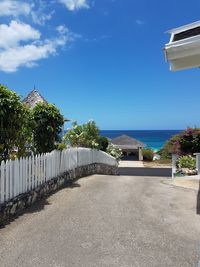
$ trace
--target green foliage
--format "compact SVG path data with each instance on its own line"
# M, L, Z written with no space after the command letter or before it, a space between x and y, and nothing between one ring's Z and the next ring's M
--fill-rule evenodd
M98 144L99 144L98 148L103 151L106 152L107 148L109 144L108 139L107 138L103 136L99 136L98 139Z
M185 155L192 155L195 153L200 151L200 129L196 128L188 128L188 129L181 133L178 140L174 145L174 149L176 153L176 154Z
M18 144L19 140L23 140L21 138L22 132L24 136L27 134L23 129L27 127L25 126L26 122L26 117L25 119L24 114L26 114L26 110L24 106L21 102L20 97L14 92L8 89L6 86L0 85L0 157L3 159L8 159L9 157L9 153L10 153L14 146L18 146ZM24 145L24 142L20 141L20 145L21 149Z
M98 144L99 136L99 130L94 121L90 121L87 123L82 125L78 125L77 122L74 122L71 129L67 132L64 138L64 139L68 144L69 142L72 147L78 147L95 148L99 149L99 142Z
M168 141L166 143L164 147L159 153L161 156L161 158L171 158L172 153L173 154L184 155L192 155L200 151L200 129L198 128L189 128L179 134L174 136Z
M190 156L183 156L178 158L177 162L177 166L180 168L187 168L191 170L194 170L196 167L196 162L195 158L194 158L189 155Z
M144 148L142 151L143 155L143 159L146 161L153 161L154 153L152 149L148 148Z
M179 135L174 135L171 139L166 142L164 146L161 150L157 152L161 157L161 159L170 159L172 158L172 154L175 153L174 149L174 145L177 141L179 139Z
M57 145L57 149L61 151L65 149L67 149L67 145L64 143L60 143Z
M106 152L118 160L122 157L123 154L121 149L116 146L112 145L114 144L109 144L107 148Z
M34 107L33 112L33 118L35 125L35 126L33 130L33 136L34 146L36 150L36 152L41 153L51 152L56 147L55 143L60 141L60 134L62 130L62 127L64 123L64 119L60 112L58 108L51 104L41 103L39 103Z
M27 150L32 150L32 147L31 147L33 140L33 129L35 125L34 121L33 120L33 116L32 112L28 106L24 106L24 110L22 128L21 126L20 134L17 139L16 141L16 145L18 149L17 156L19 157L28 155L27 154Z

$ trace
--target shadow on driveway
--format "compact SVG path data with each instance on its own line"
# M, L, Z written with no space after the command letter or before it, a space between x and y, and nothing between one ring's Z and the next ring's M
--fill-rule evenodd
M135 168L125 167L120 167L119 170L119 174L123 176L148 176L165 177L171 177L172 173L172 169L170 168L141 168L133 167Z
M66 183L63 187L59 188L55 191L49 193L49 194L42 196L43 197L39 199L30 206L25 207L25 208L20 211L16 212L18 213L5 220L6 221L0 221L0 229L4 228L9 224L25 214L30 213L37 213L43 210L44 210L45 206L50 205L52 204L48 201L48 197L55 194L59 191L63 190L66 188L74 189L75 188L81 187L81 186L78 182L77 184L78 179L74 179L76 180L66 182Z

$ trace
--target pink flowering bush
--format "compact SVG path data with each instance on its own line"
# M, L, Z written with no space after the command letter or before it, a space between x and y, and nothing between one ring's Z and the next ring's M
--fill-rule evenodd
M177 136L178 137L173 144L172 150L173 150L172 152L179 155L192 155L195 153L200 152L200 129L198 128L188 128L188 129L184 131Z
M170 158L171 158L172 154L176 154L181 156L188 155L192 155L195 153L200 152L200 129L198 128L189 128L184 131L174 136L169 140L166 143L159 153L163 159Z

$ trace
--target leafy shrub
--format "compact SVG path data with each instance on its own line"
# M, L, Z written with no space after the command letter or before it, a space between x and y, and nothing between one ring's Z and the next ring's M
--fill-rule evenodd
M20 148L21 152L23 150L27 139L31 138L31 134L27 127L29 120L29 113L24 106L21 101L20 97L14 92L8 89L6 86L0 85L0 159L8 159L10 153L14 147Z
M99 145L98 141L99 137L99 130L94 121L90 121L87 123L82 125L78 125L77 122L74 122L71 129L67 132L64 138L64 139L68 144L69 142L72 147L80 147L93 148L97 148L98 150Z
M188 155L188 154L192 155L195 153L200 151L200 129L196 128L188 128L188 129L181 133L178 140L177 141L174 145L174 151L177 153L175 154L184 155Z
M33 118L35 125L33 132L34 145L36 150L36 152L43 153L50 152L56 148L56 147L55 143L60 141L60 134L62 130L62 127L64 123L64 119L59 110L57 107L51 104L42 103L38 103L33 109Z
M172 154L176 154L181 156L184 155L192 155L200 151L200 129L198 128L189 128L179 134L174 136L169 140L165 143L164 147L158 152L161 156L162 159L166 159L171 158Z
M33 120L32 112L28 106L24 106L23 121L20 133L16 141L16 146L18 149L16 155L18 157L27 156L33 148L32 146L33 144L33 130L35 126L35 124Z
M153 161L154 153L152 149L148 148L144 148L142 151L143 155L143 159L146 161Z
M194 170L196 167L196 162L195 158L194 158L190 156L181 156L183 157L179 157L177 161L177 164L178 168L187 168L191 170Z
M114 144L109 144L107 148L106 152L118 160L122 157L123 154L121 149L116 146L112 145Z
M107 148L109 144L108 139L107 138L103 136L99 136L98 141L98 146L99 144L98 148L101 150L106 152Z
M175 151L174 147L175 143L179 140L179 135L174 135L172 138L165 143L163 148L159 151L156 153L159 154L161 157L161 159L170 159L172 158L172 154L176 152Z
M57 149L61 151L67 148L67 145L64 143L60 143L57 145Z

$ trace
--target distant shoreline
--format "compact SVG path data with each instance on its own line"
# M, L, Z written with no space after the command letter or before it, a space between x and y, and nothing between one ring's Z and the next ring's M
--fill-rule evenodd
M110 139L112 139L122 135L127 135L140 141L144 143L147 147L151 148L154 152L155 153L162 149L164 145L172 136L177 134L183 131L184 130L100 130L100 134Z
M155 153L162 149L164 145L172 136L177 134L184 130L100 130L100 134L107 137L108 138L112 139L122 135L127 135L138 140L142 142L148 147L152 149Z

